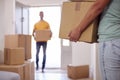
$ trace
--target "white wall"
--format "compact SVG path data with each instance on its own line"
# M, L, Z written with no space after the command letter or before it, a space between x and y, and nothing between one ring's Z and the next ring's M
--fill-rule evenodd
M63 40L65 39L61 40L61 67L62 69L66 69L68 64L72 64L72 47L71 42L70 42L67 40Z
M15 0L0 0L0 12L1 10L0 19L0 29L1 27L0 32L0 50L4 51L3 50L4 46L4 35L6 34L10 34L15 33L15 26L14 28L15 24L15 15L14 17L15 13Z
M4 4L4 0L0 0L0 11L3 11L3 12L0 13L0 29L1 27L0 32L0 63L3 63L4 61L3 55L4 56L2 49L3 50L4 43L3 45L4 39L4 35L3 37L4 31L4 26L3 28L4 24L3 22L4 22L3 18L4 20L4 12L3 14L4 11L4 7L3 9Z
M0 32L0 63L3 63L4 61L4 57L3 59L4 53L3 55L4 51L4 38L5 34L11 34L15 33L15 0L0 0L0 29L1 27Z
M0 32L0 50L3 49L3 43L4 39L3 41L4 37L3 38L4 30L4 12L3 14L4 11L4 0L0 0L0 11L3 11L3 12L0 13L0 29L1 27Z
M91 65L91 44L82 42L76 42L78 43L73 42L72 45L72 64L75 65Z

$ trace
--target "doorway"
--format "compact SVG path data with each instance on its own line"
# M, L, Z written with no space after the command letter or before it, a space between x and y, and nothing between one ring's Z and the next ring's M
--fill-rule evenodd
M32 33L33 27L36 22L40 20L39 13L41 11L45 12L44 13L44 20L46 20L50 25L51 31L52 29L52 35L53 33L51 40L48 41L47 50L46 54L47 54L46 64L46 68L60 68L61 66L61 44L60 46L61 42L60 44L59 33L60 20L61 16L61 7L59 6L55 7L57 6L51 6L47 7L33 7L29 9L29 24L30 28L29 29L31 35ZM36 48L35 41L32 36L32 60L36 61L35 60ZM39 55L40 60L39 61L40 66L41 68L42 60L43 52L42 47L41 47Z

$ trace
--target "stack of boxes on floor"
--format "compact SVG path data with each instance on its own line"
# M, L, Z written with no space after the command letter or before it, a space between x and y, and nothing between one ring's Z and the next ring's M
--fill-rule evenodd
M96 0L72 0L64 2L63 1L62 9L61 22L60 26L59 37L63 39L67 39L69 38L68 35L71 30L78 25L85 15L88 10L91 6ZM67 68L68 73L68 77L74 79L89 78L89 65L79 65L81 66L68 65ZM82 34L79 40L80 41L86 42L89 43L97 42L97 36L98 20L100 18L96 18L89 26Z
M34 69L34 63L31 59L31 35L18 34L14 34L12 35L5 35L4 52L4 64L0 64L0 71L6 71L15 72L19 74L21 79L22 80L34 80L34 74L35 76Z

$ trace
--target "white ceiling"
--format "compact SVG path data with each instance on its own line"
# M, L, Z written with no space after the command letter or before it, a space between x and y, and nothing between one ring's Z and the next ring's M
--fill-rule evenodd
M60 5L63 3L61 2L68 1L70 0L15 0L18 2L26 6L32 6L30 7L37 6L47 6Z

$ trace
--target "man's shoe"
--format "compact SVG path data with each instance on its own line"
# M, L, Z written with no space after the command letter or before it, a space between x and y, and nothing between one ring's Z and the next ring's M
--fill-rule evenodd
M44 73L44 69L42 69L42 73Z

